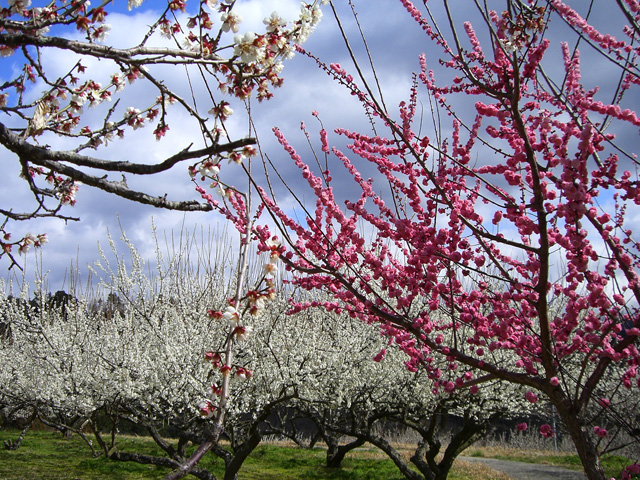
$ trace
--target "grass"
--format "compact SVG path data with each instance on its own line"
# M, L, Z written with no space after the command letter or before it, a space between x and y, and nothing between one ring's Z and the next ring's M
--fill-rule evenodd
M103 457L93 458L87 445L76 436L65 440L58 432L30 431L18 451L0 450L0 480L7 480L94 480L144 480L161 479L170 471L166 468L127 462L116 462ZM350 453L344 461L342 469L331 469L324 467L326 452L322 449L305 450L282 444L265 443L259 446L245 462L239 474L239 480L405 480L397 468L383 453L372 447L365 447ZM498 458L578 468L579 463L575 455L558 455L554 452L538 452L490 447L471 448L463 455ZM483 465L458 460L449 476L449 480L496 480L508 478ZM118 441L118 448L123 451L160 455L160 450L149 438L121 436ZM201 465L220 477L222 473L222 463L212 455L207 455ZM607 459L607 467L612 474L619 474L621 467L615 456ZM20 432L13 430L0 430L0 444L9 439L16 439Z
M17 451L0 450L0 480L82 480L86 479L107 480L123 480L162 479L169 470L165 468L128 462L116 462L103 457L93 458L87 445L77 436L65 439L57 432L39 431L30 431ZM395 465L380 452L373 448L363 448L351 453L344 461L342 469L331 469L324 467L326 451L319 449L308 450L277 444L263 444L258 447L243 465L239 475L240 480L405 480ZM450 480L484 480L501 478L496 472L482 465L459 462L449 476ZM160 454L158 447L147 438L121 436L118 441L118 448L123 451L151 454ZM207 455L201 465L219 476L222 472L221 462L211 455ZM9 439L16 439L19 434L17 430L0 430L0 444Z

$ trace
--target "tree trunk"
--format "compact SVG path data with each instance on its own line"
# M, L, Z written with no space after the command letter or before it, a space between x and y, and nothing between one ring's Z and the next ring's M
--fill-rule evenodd
M326 459L326 466L330 468L341 468L341 463L348 452L356 448L361 446L365 443L365 439L359 438L345 445L339 445L339 438L332 437L326 440L328 449Z
M443 454L442 459L434 470L434 480L446 480L456 458L467 448L472 445L486 434L487 428L489 423L494 417L483 422L476 422L467 411L465 413L464 420L464 424L461 430L457 431L453 436ZM435 456L431 460L435 463Z
M259 444L262 439L262 436L256 429L251 436L240 446L234 450L233 455L229 462L225 462L225 467L224 480L237 480L237 475L244 462L249 455Z
M389 457L399 469L404 476L409 480L425 480L425 476L412 470L399 452L388 442L384 438L373 435L369 435L367 440L386 453Z
M17 450L21 445L23 441L26 434L32 425L35 420L36 416L36 412L35 409L31 417L27 421L17 440L15 442L10 439L4 442L4 446L6 450Z
M557 408L559 414L563 420L575 446L578 455L580 459L586 475L589 480L607 480L601 464L599 455L595 446L591 440L587 429L581 416L577 415L573 411L569 411L565 408Z

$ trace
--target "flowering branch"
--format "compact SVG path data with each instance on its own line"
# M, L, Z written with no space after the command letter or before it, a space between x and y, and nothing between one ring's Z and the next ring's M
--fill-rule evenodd
M0 9L0 55L19 67L0 88L0 145L16 155L22 177L33 196L34 205L19 213L6 207L1 210L9 222L21 221L42 216L77 219L64 213L65 207L74 205L79 185L85 184L130 200L162 208L190 211L212 209L208 203L191 200L169 200L165 192L152 193L127 185L126 180L107 179L106 172L152 175L168 170L182 161L209 162L240 155L243 149L255 142L250 138L225 141L227 134L224 122L233 111L227 99L245 101L254 94L260 100L268 99L283 81L280 75L283 60L293 55L293 45L304 41L321 18L317 2L303 3L298 20L287 22L274 13L265 23L265 32L238 34L242 19L234 9L235 1L170 2L146 31L141 31L138 43L128 47L107 43L112 27L107 23L114 1L108 0L95 7L86 2L53 2L45 7L32 7L30 0L20 0ZM98 150L147 126L154 125L153 136L159 142L169 134L171 110L181 109L192 120L202 144L192 149L197 138L190 139L188 146L177 153L155 162L135 162L82 153L88 149ZM167 77L165 66L185 66L185 75L197 70L201 85L188 81L191 100L183 94L185 82ZM56 55L64 55L60 73L50 66L57 59ZM6 255L14 243L3 242L0 257ZM136 105L126 106L130 90L137 98ZM142 1L133 0L128 3L131 10L140 7ZM9 223L4 222L3 233L9 233ZM34 91L36 85L45 87L43 92ZM56 143L56 149L39 142ZM193 92L197 88L203 89L204 94ZM11 256L11 266L18 264Z
M295 283L305 289L330 292L332 300L296 304L295 311L319 307L374 323L409 356L408 369L424 368L438 388L472 388L475 376L485 375L529 387L545 395L557 410L570 433L589 479L604 479L597 446L604 430L586 428L591 419L585 412L602 390L607 375L620 374L619 380L629 388L638 383L639 280L640 251L625 211L639 202L636 156L615 143L616 134L640 126L637 115L617 93L612 103L597 99L598 89L587 90L581 82L579 51L560 44L564 60L563 81L552 81L544 69L546 53L552 46L550 15L559 15L577 25L577 13L555 1L551 9L524 2L507 2L507 9L500 14L474 2L487 30L482 38L466 18L459 33L455 10L444 0L451 42L434 22L427 3L423 12L407 0L400 2L428 37L443 49L439 63L453 74L449 86L438 83L423 54L407 101L401 103L397 115L390 113L358 67L359 82L337 65L320 67L359 98L365 110L380 118L389 133L368 135L337 128L334 133L346 139L352 156L329 144L323 128L319 140L327 159L332 158L355 180L356 198L348 194L342 207L327 169L316 174L276 128L275 135L315 196L315 210L307 209L303 224L287 214L262 190L265 204L291 243L283 261L297 275ZM598 33L587 23L580 23L580 30L591 35L603 53L625 51L613 64L623 92L637 86L632 73L637 67L633 41L613 43L612 36ZM414 128L421 94L452 117L451 132L443 136L434 120L435 141ZM473 377L450 385L440 380L439 357L469 369ZM377 179L365 179L355 161L373 166L390 189L388 195L373 188ZM452 97L475 98L473 112L455 110ZM541 434L553 435L547 424ZM538 400L530 391L525 400ZM625 30L632 39L635 31Z

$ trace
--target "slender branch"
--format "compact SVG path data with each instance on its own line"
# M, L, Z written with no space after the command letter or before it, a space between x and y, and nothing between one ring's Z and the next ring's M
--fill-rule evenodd
M75 41L60 37L21 34L1 33L0 38L0 44L10 47L32 46L39 47L52 47L71 51L78 54L92 56L103 59L108 59L130 63L135 62L141 64L167 64L184 63L188 60L195 63L220 65L229 61L215 54L203 57L201 52L184 49L177 49L162 47L154 47L138 46L127 49L121 49L105 45Z

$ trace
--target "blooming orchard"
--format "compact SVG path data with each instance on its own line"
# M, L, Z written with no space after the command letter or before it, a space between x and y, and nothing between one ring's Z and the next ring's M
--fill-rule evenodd
M130 259L114 250L118 263L111 265L105 254L95 265L95 278L102 280L88 292L78 292L64 305L54 305L43 290L36 291L35 299L30 303L26 289L16 298L7 297L4 283L0 318L5 331L0 349L2 386L0 390L0 406L5 414L28 417L35 415L45 423L81 434L84 426L91 425L104 455L117 460L145 461L178 469L187 457L185 449L187 442L202 443L219 417L220 398L224 395L228 402L223 416L225 435L234 437L234 448L248 441L251 434L245 427L247 414L255 415L256 424L264 421L263 417L289 398L299 372L288 363L286 370L280 369L272 353L279 347L267 340L275 324L279 329L286 328L284 312L289 306L281 299L270 305L271 311L265 313L266 299L254 291L251 299L229 306L237 287L228 275L235 264L229 238L213 237L214 248L184 237L179 250L164 259L158 248L156 273L150 277L145 261L127 239ZM105 426L98 419L111 419L114 434L120 420L146 429L161 447L165 448L164 429L169 426L180 434L180 446L163 457L139 456L115 452L103 436ZM233 362L226 354L229 336L235 338ZM257 304L258 309L246 314L256 323L250 327L242 314ZM202 470L195 465L193 475L200 475ZM215 454L226 455L217 447ZM224 387L225 379L233 385Z
M490 2L489 11L476 2L477 21L461 18L448 1L424 3L424 8L402 0L402 6L431 43L427 53L420 56L407 101L401 103L398 115L388 110L360 64L354 77L338 64L316 63L360 100L367 113L380 121L372 135L338 128L333 132L347 140L351 155L330 144L326 130L320 132L321 151L353 176L355 192L342 203L329 170L314 171L277 128L274 133L314 194L315 209L305 207L305 222L298 222L262 191L266 204L291 248L281 257L297 276L295 283L306 289L328 291L334 298L299 304L298 309L321 307L379 325L381 330L409 356L409 370L425 369L438 388L448 392L496 377L528 388L525 400L534 404L542 394L555 406L573 441L589 479L604 479L597 446L604 427L591 424L590 407L607 394L603 387L609 375L616 375L623 386L638 391L640 316L638 312L640 253L629 213L640 202L636 156L639 120L634 108L640 82L638 59L639 12L636 1L620 1L616 37L584 19L573 7L559 0ZM610 92L584 86L580 61L585 51L614 82ZM433 128L427 132L419 105L432 105ZM446 16L447 30L434 23L436 3ZM442 358L457 377L452 384L443 378ZM361 172L367 163L379 173L379 179L367 179ZM564 62L560 72L547 57L554 51ZM573 44L566 43L567 33L560 28L566 23L575 34ZM554 435L550 425L540 429L544 436Z
M376 328L343 316L308 310L292 316L286 315L289 305L282 287L266 306L266 299L253 292L242 309L228 305L236 286L226 276L235 263L228 239L218 237L200 242L185 234L177 250L163 258L158 248L154 274L128 239L128 256L113 252L118 261L112 265L104 254L94 267L97 283L88 291L52 297L40 289L30 303L26 289L16 298L0 298L0 321L5 333L0 339L0 406L3 414L38 419L63 431L81 434L91 446L85 427L91 426L99 450L111 460L143 462L178 469L185 461L188 442L201 443L217 417L221 395L228 395L223 435L230 446L213 445L212 452L225 461L225 478L234 478L244 460L267 434L295 435L289 413L313 420L335 450L342 434L355 434L371 440L393 458L399 456L389 442L388 431L391 424L423 432L432 443L440 438L437 428L428 428L430 422L440 423L443 414L459 415L467 429L446 453L445 461L434 467L439 446L430 448L429 466L416 462L425 473L441 471L441 479L462 447L484 434L483 422L507 408L514 414L520 409L516 401L507 404L495 388L505 391L501 385L485 385L475 394L455 391L445 396L435 395L424 371L414 374L401 367L406 356L393 346L387 346L384 360L373 362L372 357L387 343ZM164 456L143 455L118 446L118 432L135 427L145 430L164 451ZM226 337L231 329L236 339L232 364L225 364ZM201 478L214 478L204 469L195 465L191 473ZM409 478L419 478L405 463L401 468ZM226 377L233 386L223 391L222 383ZM252 317L251 325L245 324L244 315ZM166 436L177 436L177 444Z
M300 316L306 314L313 322L300 340L314 345L323 355L319 361L322 367L313 379L303 379L298 389L299 396L292 404L302 418L311 418L318 426L327 445L327 465L337 468L345 454L368 441L383 451L409 480L443 480L447 478L454 461L460 453L488 433L491 421L498 417L506 419L529 415L533 409L519 401L523 389L495 381L483 383L472 391L452 388L440 393L424 369L412 372L405 368L406 355L395 345L388 345L374 326L350 318L346 315L326 314L322 318L316 310L306 310L291 317L297 323L301 323ZM400 435L404 446L415 442L414 452L408 461L391 441L390 432ZM453 385L458 375L455 371L447 369L445 358L441 383ZM344 435L357 440L344 445L338 443ZM296 354L306 366L309 360L303 355Z

